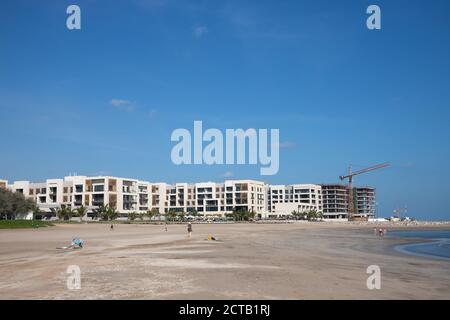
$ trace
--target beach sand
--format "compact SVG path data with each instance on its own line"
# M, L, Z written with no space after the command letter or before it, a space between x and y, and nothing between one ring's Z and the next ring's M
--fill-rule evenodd
M62 224L49 228L13 230L0 230L0 299L450 299L450 262L405 255L394 250L392 245L415 241L411 239L381 239L373 235L373 226L319 223L294 223L284 224L194 224L192 238L188 239L185 225L169 225L166 233L163 225L137 224L117 224L112 232L107 224ZM368 265L378 265L381 269L381 290L369 290L366 285L368 276L366 272ZM69 265L78 265L81 270L81 290L68 290L66 284L68 275L66 271ZM86 242L82 250L59 250L55 247L69 245L73 236L79 236ZM209 234L218 237L221 241L205 241Z

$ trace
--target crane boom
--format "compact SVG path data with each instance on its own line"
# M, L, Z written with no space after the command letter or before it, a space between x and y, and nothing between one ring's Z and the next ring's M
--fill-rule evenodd
M354 176L379 169L390 166L390 163L386 162L381 164L380 164L369 167L358 171L352 172L350 167L349 174L345 176L339 176L340 180L342 180L353 177Z

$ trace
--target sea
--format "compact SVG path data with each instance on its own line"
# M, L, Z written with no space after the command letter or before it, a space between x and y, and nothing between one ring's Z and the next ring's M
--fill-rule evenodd
M401 245L397 245L394 249L400 252L432 259L438 259L450 261L450 230L437 230L433 231L425 230L419 230L413 231L407 230L409 231L392 231L388 233L389 237L393 237L412 238L417 239L417 242L411 244ZM420 241L422 238L423 242Z

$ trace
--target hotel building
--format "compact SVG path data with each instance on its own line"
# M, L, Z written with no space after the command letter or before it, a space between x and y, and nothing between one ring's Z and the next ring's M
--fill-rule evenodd
M266 186L263 182L252 180L228 180L223 183L208 182L195 184L179 183L175 185L166 187L166 195L165 212L173 211L178 212L191 212L195 211L199 214L203 215L222 216L235 210L244 210L251 211L261 215L265 212L266 194Z
M276 217L290 215L293 211L298 212L305 212L313 210L318 212L322 212L322 189L320 185L310 184L297 184L293 185L269 185L267 188L268 210L268 217Z
M54 210L61 207L67 207L76 208L84 205L88 210L88 217L92 215L92 211L102 205L106 205L117 210L122 218L132 212L143 213L153 210L163 214L170 212L196 213L202 216L218 216L222 217L236 210L244 210L254 212L257 217L264 218L274 218L288 216L294 211L299 212L306 212L312 210L323 213L325 219L346 219L348 215L348 188L344 185L321 185L311 184L269 185L257 180L227 180L222 183L211 182L195 183L177 183L172 185L164 183L152 183L135 179L106 176L89 177L85 176L68 176L61 179L48 179L44 182L34 183L27 181L16 181L9 185L7 180L0 180L0 188L7 188L15 192L22 193L25 197L33 199L48 218L54 216ZM375 188L355 188L354 201L355 206L354 215L361 217L373 217L375 213Z

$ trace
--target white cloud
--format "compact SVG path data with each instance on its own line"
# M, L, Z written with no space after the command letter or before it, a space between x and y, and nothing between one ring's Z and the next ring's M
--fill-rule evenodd
M197 38L201 38L208 30L206 26L196 26L194 29L194 36Z
M132 102L128 100L118 99L111 99L110 102L110 104L119 110L129 112L134 111L134 106Z
M224 173L223 176L225 178L230 178L234 176L233 172L229 171L228 171Z

